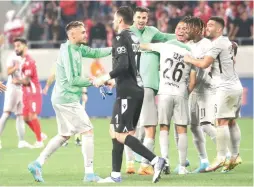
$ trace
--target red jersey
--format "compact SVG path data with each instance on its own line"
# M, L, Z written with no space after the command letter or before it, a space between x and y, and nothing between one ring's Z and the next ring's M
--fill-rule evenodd
M24 63L22 65L22 76L25 77L29 77L30 79L30 84L22 86L24 95L25 94L41 94L41 88L38 77L37 72L36 64L34 60L32 59L30 55L25 55L24 59Z

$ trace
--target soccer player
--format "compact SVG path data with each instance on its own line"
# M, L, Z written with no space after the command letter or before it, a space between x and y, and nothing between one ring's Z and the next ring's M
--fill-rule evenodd
M144 98L141 112L140 117L140 126L145 128L145 137L143 143L150 151L154 152L155 137L156 127L158 122L157 109L155 101L155 97L158 91L159 87L159 54L151 51L141 52L140 62L137 66L144 84ZM156 28L152 26L147 26L148 20L149 9L145 7L136 7L134 17L134 24L129 29L139 38L140 42L144 43L150 43L156 41L164 42L175 38L175 34L162 33ZM142 158L140 167L137 174L144 175L153 175L153 169L149 163L148 159ZM135 172L134 162L127 158L128 162L127 163L127 173L131 173Z
M94 152L94 140L93 127L86 112L80 103L81 96L83 87L87 87L91 85L90 79L82 77L82 57L94 58L98 58L110 55L112 50L111 48L97 49L93 49L83 45L87 40L87 34L83 23L79 21L71 21L66 27L66 32L68 39L65 43L61 44L58 58L56 64L56 72L55 77L56 81L54 87L51 99L53 107L55 111L58 128L58 134L50 140L46 147L35 161L29 164L28 168L36 182L43 182L42 171L42 167L46 160L66 141L73 135L78 133L82 134L82 150L84 161L85 172L84 181L90 181L90 182L99 180L98 176L94 174L93 164Z
M196 79L196 73L195 68L188 64L184 63L183 58L185 54L190 54L190 48L186 45L179 41L173 40L166 43L146 44L141 44L141 49L151 50L156 51L160 53L160 82L158 94L158 122L160 125L160 131L166 132L168 133L171 120L172 116L176 126L176 130L179 136L178 145L179 158L180 164L178 174L187 174L188 172L185 167L187 155L187 126L189 121L188 104L188 99L189 95L194 88ZM164 143L161 148L161 153L164 158L168 158L168 143L166 148L164 148ZM179 26L176 31L177 39L181 40L180 36ZM186 33L182 32L182 37L186 37ZM168 142L168 135L167 140Z
M124 146L125 144L135 152L148 160L154 167L154 171L153 182L157 182L160 178L160 174L165 164L165 160L156 156L148 149L136 138L133 136L135 131L141 110L144 94L143 84L136 65L139 63L138 51L139 47L139 40L130 29L130 25L132 24L133 16L133 10L129 7L123 6L116 11L113 22L115 31L118 33L113 42L113 69L109 74L99 77L94 80L94 85L98 87L102 85L111 79L116 79L116 89L117 97L114 106L110 128L110 133L112 140L113 147L112 154L112 169L111 176L98 182L107 183L121 182L121 169Z
M223 31L225 24L223 19L219 17L211 17L207 23L206 34L212 41L213 46L211 50L205 55L203 59L196 59L189 56L185 56L185 61L194 65L200 68L206 68L212 65L211 71L212 79L215 83L216 87L216 109L217 131L216 141L217 147L217 156L215 160L205 171L214 171L223 166L222 172L226 172L231 170L238 164L237 159L239 159L239 149L240 145L241 135L240 129L235 119L241 116L240 115L241 102L243 89L241 83L237 74L234 67L234 48L231 41L229 41L228 37L223 36ZM232 155L229 162L225 164L227 150L228 144Z
M44 146L43 141L46 137L46 135L42 133L41 132L41 128L39 120L37 115L40 113L42 104L41 87L38 78L36 66L35 62L32 58L28 53L27 42L25 39L21 38L17 38L15 39L14 40L14 48L17 55L21 57L23 61L21 69L22 74L22 78L13 77L12 82L14 84L18 85L22 85L23 97L23 112L24 120L35 134L36 136L36 140L37 140L33 146L35 147L33 148L40 148Z
M209 165L209 163L206 148L206 144L205 137L203 131L205 131L211 138L216 143L216 130L214 126L215 118L215 101L214 97L215 93L215 88L211 82L211 78L209 74L210 68L208 67L207 69L203 69L197 68L197 83L192 93L189 98L190 119L191 129L193 136L193 141L195 146L198 151L200 160L200 166L193 172L196 173L205 172L205 170ZM187 22L187 27L189 31L190 38L194 39L188 43L191 48L191 55L195 58L202 59L208 51L212 49L212 42L208 39L204 37L202 32L205 28L203 21L197 17L190 17Z
M33 147L29 143L24 140L25 130L25 128L22 113L23 104L22 99L22 90L21 85L16 85L12 83L12 79L15 78L20 78L21 76L21 69L22 59L21 57L16 55L17 54L12 54L10 58L8 59L7 64L7 72L8 76L7 85L7 90L5 93L5 97L4 104L3 113L0 119L0 136L1 136L5 127L7 121L12 112L16 114L16 126L17 134L19 139L18 148L22 148L26 147L31 148ZM2 146L0 141L0 143L0 149Z
M46 84L42 91L43 94L47 96L48 90L55 80L56 63L54 63L52 68L51 69L51 73L46 82ZM80 134L76 134L74 138L75 140L75 144L79 146L81 146L81 138ZM83 90L88 90L85 88L83 88L82 93L82 105L84 108L85 110L84 100L86 100L85 96L83 94ZM65 147L68 145L68 140L64 142L62 146Z

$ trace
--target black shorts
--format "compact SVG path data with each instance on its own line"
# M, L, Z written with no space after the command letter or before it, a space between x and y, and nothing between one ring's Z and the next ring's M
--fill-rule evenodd
M138 122L142 106L143 100L143 95L140 95L140 97L134 97L136 98L130 97L126 97L125 99L121 98L119 98L115 101L114 106L111 122L114 126L115 132L121 133L123 132L127 132L135 130L136 127Z

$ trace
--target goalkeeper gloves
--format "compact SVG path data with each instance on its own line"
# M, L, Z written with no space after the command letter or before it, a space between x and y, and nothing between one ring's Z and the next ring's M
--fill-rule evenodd
M103 100L105 100L107 95L111 96L112 95L113 95L112 91L109 89L110 88L104 85L103 85L99 87L99 90Z

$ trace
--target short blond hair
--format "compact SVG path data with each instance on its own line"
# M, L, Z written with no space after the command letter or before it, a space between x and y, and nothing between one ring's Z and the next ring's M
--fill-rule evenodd
M66 25L65 30L67 32L73 28L75 28L83 26L84 28L84 23L80 21L72 21Z

